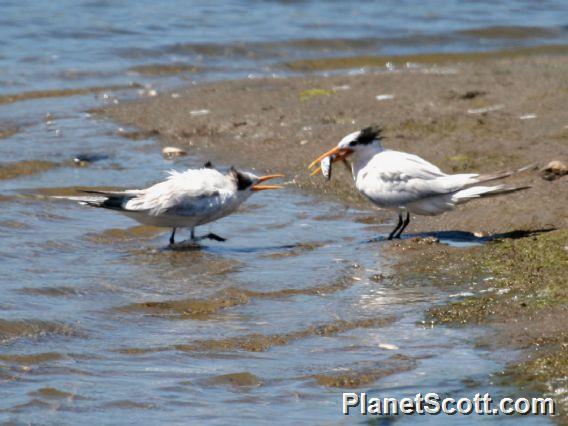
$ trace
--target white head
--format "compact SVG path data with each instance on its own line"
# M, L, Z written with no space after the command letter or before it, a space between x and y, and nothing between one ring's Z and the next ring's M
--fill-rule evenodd
M243 201L247 199L255 192L266 190L284 188L279 185L259 185L263 182L272 179L284 177L284 175L280 174L258 176L252 173L243 171L239 171L232 166L229 171L228 176L233 179L237 188L237 196Z
M351 156L355 162L360 158L367 158L372 156L378 151L382 150L381 143L381 135L382 129L377 126L371 126L349 134L340 141L337 146L323 154L311 163L309 167L310 169L317 165L320 161L326 157L331 157L332 162L345 159ZM315 172L319 170L317 168Z

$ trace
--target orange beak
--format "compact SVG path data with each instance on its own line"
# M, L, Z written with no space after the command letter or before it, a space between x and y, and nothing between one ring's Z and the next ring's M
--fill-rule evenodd
M332 163L338 161L345 159L349 155L354 152L349 148L343 148L335 147L321 155L312 162L308 167L308 169L311 169L321 162L324 158L328 157L332 157ZM312 171L310 176L314 176L321 171L321 167L319 166Z
M258 191L276 189L281 189L284 187L280 185L259 185L259 184L268 180L285 177L285 175L281 174L275 174L271 175L262 176L258 179L257 183L252 186L251 189L253 191Z

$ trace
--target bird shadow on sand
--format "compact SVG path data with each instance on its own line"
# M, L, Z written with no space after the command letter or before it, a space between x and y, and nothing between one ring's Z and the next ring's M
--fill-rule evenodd
M482 244L486 242L504 239L518 239L537 235L555 230L555 228L544 228L535 230L516 230L508 232L481 236L477 236L470 232L454 230L448 231L417 233L413 234L411 233L402 235L402 240L434 238L443 243L452 244ZM385 242L389 241L386 235L377 237L367 240L365 240L361 243Z

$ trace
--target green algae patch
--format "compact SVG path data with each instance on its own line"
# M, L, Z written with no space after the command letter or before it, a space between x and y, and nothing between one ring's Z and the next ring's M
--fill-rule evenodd
M54 162L41 160L28 160L16 162L6 163L0 165L0 180L7 180L41 173L61 166L59 164Z
M567 420L566 415L568 412L568 344L565 340L562 344L538 354L534 354L530 359L509 365L502 375L501 380L502 384L516 386L524 392L535 392L555 399L557 403L556 410L560 420L565 423Z
M335 93L335 91L333 90L317 88L312 88L314 89L307 89L300 92L299 97L301 101L306 101L311 99L315 97L328 96L329 96Z
M439 244L431 245L427 251L403 242L400 249L409 254L403 264L398 266L406 280L418 280L426 276L434 284L452 291L465 288L472 295L444 305L433 307L427 311L427 319L435 324L455 325L490 325L492 332L478 343L492 347L505 347L523 350L519 360L508 365L501 378L506 385L512 385L524 390L555 398L561 412L567 413L568 403L567 381L568 373L568 284L566 278L568 270L568 230L563 229L526 236L493 241L482 246L464 249L448 247Z
M482 283L480 288L484 293L429 310L429 315L437 323L482 323L490 321L506 321L511 318L531 320L542 311L555 307L568 314L568 287L566 283L566 274L568 270L568 230L560 230L529 237L492 242L484 246L450 253L445 260L437 259L445 264L452 263L462 270L455 270L456 266L446 266L445 271L453 270L461 275L462 284L466 281Z

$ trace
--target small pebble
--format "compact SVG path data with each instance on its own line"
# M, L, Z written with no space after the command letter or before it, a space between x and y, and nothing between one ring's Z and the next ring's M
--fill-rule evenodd
M168 158L173 157L178 157L187 155L187 152L179 148L175 147L164 147L162 151L163 156Z
M499 110L504 108L504 105L492 105L494 106L490 106L482 108L473 109L469 109L466 111L470 114L480 114Z
M535 114L524 114L526 115L522 115L518 118L521 120L525 120L536 119L537 117L537 115Z
M190 111L190 115L195 116L200 116L208 114L210 111L207 109L202 109L200 110L196 110Z
M382 95L377 95L376 98L379 101L390 100L394 98L396 96L393 94L380 94Z

